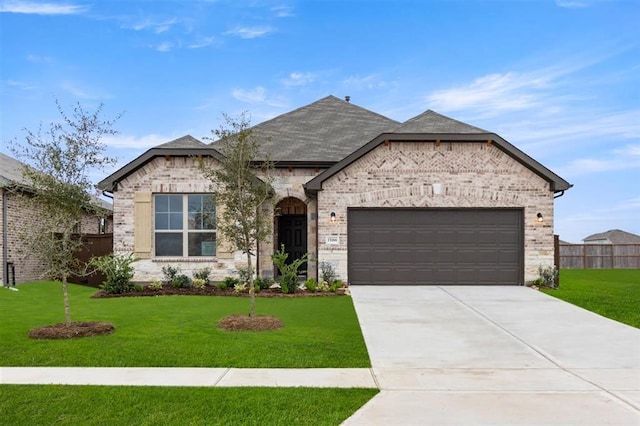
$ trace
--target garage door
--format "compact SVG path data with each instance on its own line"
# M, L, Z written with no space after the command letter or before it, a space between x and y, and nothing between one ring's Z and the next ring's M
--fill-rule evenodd
M349 283L355 285L517 285L523 282L523 214L521 209L388 209L384 208L366 209L355 208L348 211L348 263Z

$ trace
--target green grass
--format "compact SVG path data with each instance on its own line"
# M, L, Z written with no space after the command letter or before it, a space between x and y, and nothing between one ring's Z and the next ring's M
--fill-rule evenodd
M111 424L148 425L338 425L377 393L378 389L265 388L199 388L135 387L2 385L0 389L0 411L2 415L2 424L13 425L107 425Z
M90 299L96 289L75 285L69 286L72 321L108 321L115 325L116 331L113 335L67 340L32 340L27 337L28 329L64 322L61 285L54 282L39 282L20 285L17 292L0 289L0 311L3 317L0 332L0 365L11 366L211 367L276 368L370 367L370 363L351 297L274 298L260 298L256 300L256 313L273 315L283 321L284 327L280 330L264 332L224 332L216 327L217 322L226 315L249 312L249 299L240 297L174 296Z
M568 270L560 271L560 287L556 290L543 290L548 294L609 318L635 327L640 329L640 270Z

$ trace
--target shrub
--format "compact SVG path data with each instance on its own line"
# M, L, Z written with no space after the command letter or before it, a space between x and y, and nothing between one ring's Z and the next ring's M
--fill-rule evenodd
M311 278L305 282L305 287L308 291L312 292L316 292L317 288L317 283L315 279Z
M189 287L190 285L190 281L189 277L183 274L177 274L179 275L175 275L171 282L171 285L175 288L180 288Z
M193 273L193 277L194 285L196 279L204 280L205 285L209 285L210 283L209 277L210 273L210 268L206 267L203 268L194 270Z
M257 284L255 284L254 287L254 291L255 293L259 293L261 291L261 287Z
M324 292L328 292L330 289L328 283L325 281L320 281L317 285L317 291Z
M247 285L244 283L239 283L234 286L234 292L237 293L245 292L247 289Z
M205 279L199 278L194 278L192 281L193 288L194 287L200 289L204 289L206 285L206 283Z
M254 280L254 285L258 285L261 290L267 289L273 284L272 280L268 278L256 277Z
M227 276L229 277L225 277L222 282L223 283L225 284L225 288L233 288L240 282L238 278Z
M137 292L142 292L143 290L143 286L139 284L137 284L134 286L134 290Z
M279 270L281 275L279 282L284 293L295 293L297 286L298 271L301 265L308 261L308 254L303 255L301 258L293 260L291 263L287 264L288 253L284 252L284 245L282 245L280 250L276 252L271 256L274 263Z
M217 283L217 288L221 290L226 290L228 287L226 282L224 281Z
M153 290L159 291L157 290L162 290L163 285L161 281L159 280L155 280L151 282L148 287Z
M336 292L337 290L338 289L343 287L343 284L341 280L337 279L329 286L330 291L332 292Z
M162 272L166 282L171 285L174 279L180 272L180 267L169 265L167 265L162 267Z
M91 258L89 264L97 269L104 274L106 278L101 287L106 293L113 294L120 294L130 292L134 287L131 281L134 274L134 267L131 265L138 260L132 253L126 255L122 254L111 254L103 256Z
M558 270L553 266L543 267L541 264L539 267L539 278L533 282L537 285L542 286L550 288L557 288L556 282L559 275Z
M332 264L328 262L321 262L319 266L320 266L320 279L330 285L335 281L337 276L334 268Z

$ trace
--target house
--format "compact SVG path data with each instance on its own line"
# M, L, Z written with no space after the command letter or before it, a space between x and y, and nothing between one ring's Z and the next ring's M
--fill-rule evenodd
M539 265L553 266L554 250L553 222L554 200L572 185L499 136L429 110L402 123L329 95L315 102L252 127L253 134L262 142L262 151L275 161L273 237L259 245L257 252L258 273L266 277L275 276L270 254L282 244L293 257L307 252L314 261L308 263L308 277L317 277L319 262L328 262L348 284L490 284L521 285L537 278ZM217 237L214 226L189 226L189 214L214 215L208 183L197 168L197 156L208 157L214 167L220 155L215 143L205 144L191 136L185 136L151 149L99 183L100 188L114 195L114 244L128 249L140 257L134 279L145 282L160 278L163 265L179 266L186 274L204 266L211 267L214 280L236 272L243 264L243 254L234 252Z
M32 205L24 198L29 196L29 189L25 184L22 175L23 163L0 152L0 231L2 235L0 243L0 254L2 261L2 269L0 273L0 279L5 286L14 282L18 283L35 280L42 278L43 264L42 260L28 249L28 245L24 238L24 230L28 229L38 222L39 218L38 212L33 210ZM87 212L79 226L78 232L84 234L101 234L112 231L112 221L110 217L103 218ZM112 205L101 200L97 200L105 210L111 211Z
M591 235L583 239L584 244L640 244L640 235L638 235L617 229L604 232Z

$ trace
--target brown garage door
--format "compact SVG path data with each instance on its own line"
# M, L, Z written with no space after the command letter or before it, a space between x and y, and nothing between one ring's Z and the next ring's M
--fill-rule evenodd
M348 263L349 283L355 285L520 285L523 280L523 214L521 209L420 209L354 208L348 210Z

